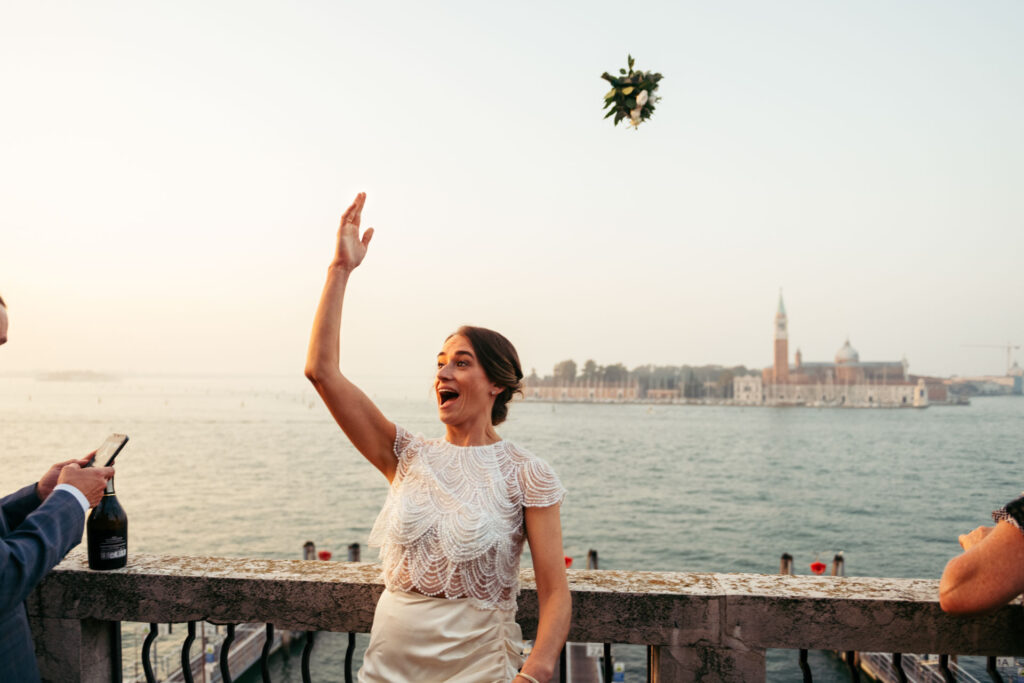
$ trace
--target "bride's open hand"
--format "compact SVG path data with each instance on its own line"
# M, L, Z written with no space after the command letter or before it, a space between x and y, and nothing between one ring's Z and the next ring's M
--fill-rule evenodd
M359 231L361 214L366 198L366 193L359 193L353 202L343 214L337 236L336 254L332 265L351 271L359 265L365 256L374 231L373 228L368 228L360 238Z

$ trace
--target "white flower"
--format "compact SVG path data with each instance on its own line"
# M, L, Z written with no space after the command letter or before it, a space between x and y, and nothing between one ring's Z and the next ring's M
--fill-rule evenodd
M641 108L639 105L638 107L630 111L630 123L635 127L639 126L641 122L640 117L641 112Z
M637 106L641 108L647 103L649 98L648 91L645 90L640 93L636 99Z

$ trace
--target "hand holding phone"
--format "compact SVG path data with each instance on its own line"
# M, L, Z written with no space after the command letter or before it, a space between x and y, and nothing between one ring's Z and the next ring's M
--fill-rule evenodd
M112 466L116 457L121 451L128 441L128 435L115 433L107 437L107 438L97 450L94 457L88 466L93 465L102 458L107 458L104 467L108 467Z

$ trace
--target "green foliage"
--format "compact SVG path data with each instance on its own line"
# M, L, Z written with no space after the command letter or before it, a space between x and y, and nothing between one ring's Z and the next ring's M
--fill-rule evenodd
M603 381L610 384L621 383L625 383L629 378L630 374L628 369L621 363L618 363L603 367L602 377Z
M567 384L572 382L576 379L577 369L577 365L573 360L569 359L557 363L554 368L554 378L559 382Z
M689 398L699 398L703 396L703 384L696 376L692 369L690 370L684 385L683 392L684 397Z
M618 77L605 72L600 76L612 85L611 90L604 97L604 108L608 110L604 118L614 117L613 121L616 126L624 118L635 127L652 116L655 109L655 103L661 99L655 93L662 75L654 72L634 70L634 58L628 54L628 70L620 68ZM631 113L638 108L638 100L645 91L648 99L640 106L636 116Z
M579 368L571 358L555 365L553 374L540 379L534 374L527 380L546 386L564 386L582 383L594 385L601 383L612 385L634 382L639 386L641 396L645 396L649 390L678 390L685 398L700 398L704 397L731 398L733 390L732 383L733 378L752 374L757 375L759 371L740 366L727 367L719 365L689 366L666 366L644 365L629 370L621 363L604 366L589 358ZM717 386L711 388L707 387L708 382Z

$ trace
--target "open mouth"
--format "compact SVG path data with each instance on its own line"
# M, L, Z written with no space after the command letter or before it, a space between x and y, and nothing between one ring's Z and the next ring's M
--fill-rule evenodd
M443 405L450 401L457 399L459 395L458 392L448 389L443 389L438 392L439 397L440 405Z

